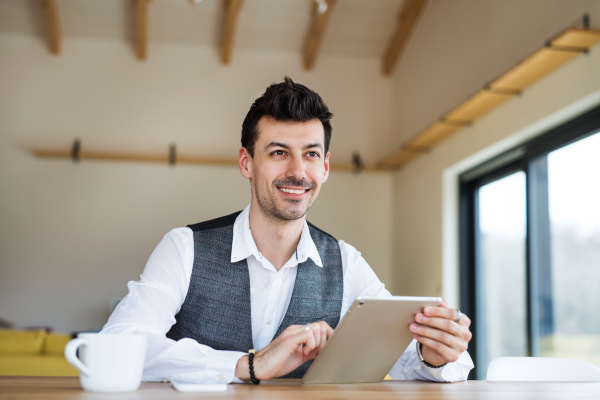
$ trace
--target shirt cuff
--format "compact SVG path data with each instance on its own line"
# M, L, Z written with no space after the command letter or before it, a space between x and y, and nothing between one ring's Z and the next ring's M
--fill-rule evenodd
M474 366L474 365L469 354L465 351L460 355L458 360L447 364L440 368L432 368L425 365L419 360L421 372L424 375L429 375L430 379L439 382L454 382L466 380L469 372Z
M212 355L208 357L206 365L207 378L212 379L217 383L244 383L235 376L235 372L237 364L240 358L247 354L246 353L234 351L215 351Z
M428 367L421 362L417 354L416 341L413 339L405 351L389 373L390 377L395 380L425 380L441 382L453 382L466 380L469 372L473 367L473 363L470 356L466 351L461 354L457 361L448 364L440 368L432 368Z

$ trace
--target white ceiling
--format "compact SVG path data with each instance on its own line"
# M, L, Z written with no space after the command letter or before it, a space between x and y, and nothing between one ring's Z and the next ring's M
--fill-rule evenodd
M364 57L381 57L393 30L403 0L343 0L338 2L332 15L321 49L321 54L331 54ZM240 12L235 47L239 49L254 49L297 52L301 50L310 20L310 0L245 0ZM151 0L149 8L149 30L150 46L155 42L163 42L199 45L214 45L218 39L219 22L222 16L222 0L205 0L193 7L187 0ZM64 37L90 37L132 41L134 29L134 0L58 0L59 16ZM0 0L0 32L28 34L43 36L44 28L40 0Z

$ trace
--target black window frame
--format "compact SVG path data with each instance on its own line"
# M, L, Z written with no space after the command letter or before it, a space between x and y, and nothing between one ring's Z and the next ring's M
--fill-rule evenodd
M537 341L540 331L552 327L551 299L550 242L548 203L547 155L551 152L599 132L600 128L600 105L503 153L459 175L459 250L460 304L461 310L471 317L473 338L469 346L469 351L474 361L475 367L469 375L469 379L485 379L485 372L481 363L484 354L478 350L478 343L481 348L486 336L479 339L477 322L479 295L477 279L482 275L477 270L477 237L476 233L478 209L477 195L479 187L519 171L524 171L526 176L526 254L527 348L529 356L536 356L539 345ZM542 305L539 300L541 295L550 300ZM542 326L537 322L544 317Z

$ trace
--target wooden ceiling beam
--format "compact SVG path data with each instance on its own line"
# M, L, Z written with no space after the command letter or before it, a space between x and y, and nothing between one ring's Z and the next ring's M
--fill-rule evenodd
M581 54L589 52L591 47L600 42L600 30L572 28L563 32L555 38L549 41L541 48L502 75L486 85L479 91L418 134L405 141L397 150L381 160L377 165L381 168L393 169L404 166L420 155L429 151L435 146L455 133L470 125L475 121L489 112L515 96L519 95L531 85Z
M144 61L147 57L148 41L148 5L151 0L136 0L135 7L135 20L136 28L135 26L136 38L135 49L137 58Z
M225 9L225 13L222 28L222 33L220 45L220 57L222 65L227 65L230 63L233 49L239 13L244 0L223 0L223 5Z
M386 49L383 59L382 68L383 74L387 76L391 75L394 70L395 66L400 58L414 27L424 8L426 0L404 0L401 10L398 17L398 21L395 29Z
M304 46L302 56L303 67L307 70L311 70L313 67L320 47L323 40L324 34L334 6L337 2L337 0L323 0L322 3L315 1L312 2L311 16L312 15L311 21ZM326 4L325 8L322 4Z
M41 0L41 4L43 9L46 31L46 35L48 47L51 53L57 55L60 53L61 47L61 32L57 2L56 0Z

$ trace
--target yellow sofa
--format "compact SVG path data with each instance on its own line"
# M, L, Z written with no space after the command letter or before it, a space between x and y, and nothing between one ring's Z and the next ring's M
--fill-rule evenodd
M64 348L71 338L69 334L58 334L48 333L44 330L22 330L0 329L0 375L41 376L79 376L78 371L67 362L64 356Z

